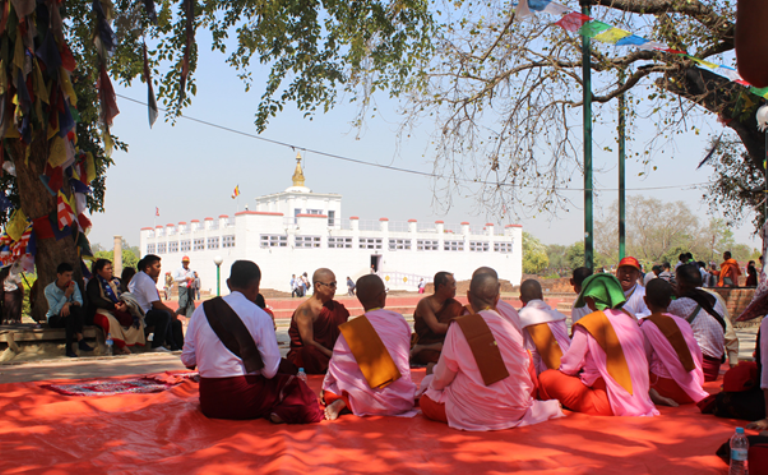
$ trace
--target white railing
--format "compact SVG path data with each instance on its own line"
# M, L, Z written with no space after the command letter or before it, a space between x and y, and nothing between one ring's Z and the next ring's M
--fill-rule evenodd
M392 271L380 271L376 274L383 279L387 288L410 289L417 289L420 281L423 279L426 284L432 282L432 277L422 275Z

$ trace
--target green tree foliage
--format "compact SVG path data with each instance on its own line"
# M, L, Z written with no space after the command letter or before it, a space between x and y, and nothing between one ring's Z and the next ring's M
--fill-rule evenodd
M669 262L674 265L681 253L691 252L697 261L710 261L721 262L723 252L738 249L739 256L738 260L748 260L753 254L753 250L747 246L736 244L732 230L724 219L712 218L704 225L684 202L665 202L653 197L633 196L632 200L628 200L627 209L626 252L639 260L649 269L651 265ZM596 223L595 230L597 254L602 261L614 265L618 262L618 230L617 225L618 205L615 201L607 213Z
M130 267L136 268L137 265L140 258L140 251L138 246L130 246L124 238L122 240L122 262L123 268ZM94 252L94 257L102 259L106 259L114 263L114 249L107 251L98 243L91 247Z
M48 116L52 102L40 90L58 98L70 75L60 75L57 67L42 71L37 62L41 52L71 51L77 65L71 78L77 98L66 92L77 119L77 145L80 151L93 153L97 178L90 183L94 192L86 201L91 212L103 211L106 169L113 163L108 154L112 148L127 150L127 146L109 133L108 123L117 112L111 85L104 72L126 86L139 79L152 85L160 101L167 107L169 120L177 117L197 92L195 77L198 55L197 30L208 30L212 39L211 48L227 54L227 62L250 89L252 60L271 72L254 118L259 132L265 129L269 119L292 102L309 117L318 111L327 111L336 104L338 91L359 90L363 111L369 106L368 97L378 89L388 89L393 95L418 82L411 79L414 68L422 69L430 57L434 27L427 0L379 0L298 2L294 0L175 0L155 1L109 0L71 1L64 3L6 2L0 40L4 46L0 86L3 118L4 159L15 165L16 175L5 173L0 177L0 192L5 192L15 207L21 207L29 219L41 218L56 209L56 196L50 196L40 178L47 168L55 134ZM79 258L74 239L48 239L39 239L36 268L41 279L50 282L60 261L76 263ZM34 84L34 99L17 93L19 72L24 84ZM20 95L24 115L14 108L12 98ZM35 318L42 319L45 304L37 305ZM14 132L26 123L24 140ZM69 197L69 183L65 180L62 190ZM38 289L37 302L44 302L42 289ZM9 219L8 213L0 213L0 223Z
M538 274L547 268L549 264L549 260L547 256L547 247L536 238L530 234L524 231L523 234L523 273L528 274Z
M547 270L548 273L552 274L556 274L559 276L567 274L569 272L570 268L567 256L568 247L563 245L555 244L546 245L546 250L549 263Z

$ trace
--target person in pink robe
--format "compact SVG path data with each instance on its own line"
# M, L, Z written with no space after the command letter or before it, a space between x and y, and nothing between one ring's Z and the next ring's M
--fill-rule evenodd
M327 373L323 382L323 389L326 406L326 419L335 420L343 410L347 409L357 416L378 415L405 416L412 417L418 413L414 410L416 386L412 380L409 363L411 332L409 325L401 314L384 309L386 301L386 292L384 284L379 276L372 274L361 277L356 284L357 296L366 311L364 315L370 322L400 372L401 377L383 388L372 389L365 378L343 334L337 338Z
M645 302L653 316L660 315L671 318L678 327L692 358L695 368L690 371L686 371L680 357L669 340L658 326L651 320L643 320L641 329L645 337L645 349L650 365L651 398L658 404L674 406L681 404L697 403L710 395L703 389L704 377L702 366L703 356L689 323L679 317L666 313L673 294L672 286L664 279L656 279L648 283L646 290Z
M434 374L427 376L421 384L427 389L421 398L420 404L424 417L447 423L451 428L473 431L499 430L529 425L564 416L557 401L538 401L531 396L535 383L529 371L530 361L528 353L515 338L516 331L512 324L492 308L498 299L499 293L498 278L486 273L473 276L468 296L473 311L481 316L488 326L494 338L509 376L489 385L485 385L473 353L459 325L453 323L449 328L440 358L434 369Z
M529 279L522 283L520 289L520 298L524 305L519 314L520 322L525 340L525 346L531 353L537 375L549 369L543 360L527 328L541 324L546 324L557 342L564 355L570 346L570 339L566 322L567 317L544 302L541 285L537 280Z
M517 342L524 346L524 338L519 314L515 308L510 304L502 300L501 301L500 294L494 306L499 315L511 323L516 332L513 336ZM472 277L481 274L488 274L493 276L498 279L498 275L494 268L485 267L480 267L474 271ZM465 314L469 314L469 309L465 308Z
M644 337L634 318L619 308L626 301L620 283L613 275L600 273L592 275L584 281L582 292L579 298L592 310L603 312L616 335L627 366L632 389L631 393L615 380L608 370L608 356L595 338L579 323L574 328L574 334L568 351L562 356L560 370L547 370L539 376L539 394L542 399L557 399L570 410L596 415L637 416L654 416L659 414L649 396L649 368L644 346Z

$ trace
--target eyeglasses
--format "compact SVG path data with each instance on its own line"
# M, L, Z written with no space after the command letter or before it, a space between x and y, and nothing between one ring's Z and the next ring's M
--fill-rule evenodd
M329 287L336 288L337 286L337 282L335 281L328 283L321 282L317 282L318 285L324 285Z

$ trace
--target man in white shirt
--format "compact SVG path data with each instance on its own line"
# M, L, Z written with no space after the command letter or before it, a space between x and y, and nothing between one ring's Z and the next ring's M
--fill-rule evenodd
M152 345L154 351L168 351L164 345L167 339L172 340L170 336L173 311L162 303L156 284L161 270L161 257L150 254L141 259L137 265L139 271L131 280L128 286L129 292L135 297L145 314L145 328L154 327ZM171 342L170 348L177 346L174 342Z
M705 291L697 288L701 285L701 275L698 270L698 266L693 264L678 267L676 274L676 290L677 298L669 306L667 312L687 320L691 326L695 338L703 354L703 362L702 367L706 381L713 381L717 379L725 350L725 336L726 324L724 320L724 310L717 299Z
M324 417L315 394L303 381L286 371L280 371L281 359L273 324L269 315L256 305L261 275L259 267L254 262L242 260L234 262L227 283L231 294L207 301L194 312L189 323L186 342L181 357L182 363L189 368L197 367L200 374L200 403L203 414L210 418L239 420L265 417L276 423L301 423L320 422Z
M646 287L650 281L656 278L658 278L659 275L662 271L662 267L659 265L653 265L652 268L651 272L646 273L646 274L643 279L643 286Z
M621 284L626 300L622 308L636 318L638 321L652 314L647 307L644 300L645 294L645 288L637 282L641 274L640 265L637 259L633 257L627 256L620 260L616 275Z
M174 280L177 284L179 297L178 301L179 305L176 314L190 317L195 310L194 297L195 272L189 268L190 259L187 255L182 258L182 267L176 270L173 275Z
M570 279L570 283L573 287L573 289L577 296L577 299L572 306L571 313L572 324L577 322L581 318L593 312L586 305L581 307L575 307L575 302L578 301L578 295L581 293L583 280L592 275L592 270L586 267L580 267L572 271L572 278Z

